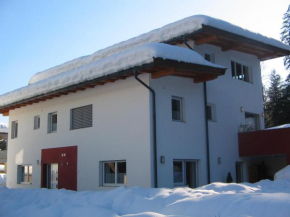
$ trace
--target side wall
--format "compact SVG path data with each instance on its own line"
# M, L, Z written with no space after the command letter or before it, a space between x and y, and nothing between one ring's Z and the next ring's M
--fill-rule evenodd
M7 187L12 188L18 187L23 188L39 188L41 180L41 166L37 164L37 160L41 160L41 150L47 148L51 148L71 146L78 146L78 190L109 189L99 185L100 175L100 161L117 160L126 160L127 166L127 186L133 186L137 185L145 187L151 187L152 182L151 167L150 117L149 102L150 99L148 90L145 88L132 77L125 80L121 80L111 84L107 84L83 91L71 94L22 108L14 110L10 112L10 122L17 120L19 125L18 138L14 139L9 138ZM93 127L75 130L70 130L70 109L82 106L88 105L93 104ZM25 185L17 184L17 165L30 164L33 166L33 178L32 185ZM48 119L48 113L57 112L58 117L57 132L49 134L47 133ZM39 130L33 130L33 123L35 115L40 115L41 121ZM142 75L141 78L148 84L148 75Z
M260 128L264 130L264 120L261 114L263 110L262 88L260 67L260 63L256 56L249 55L234 51L222 52L219 47L208 45L201 45L193 48L204 57L205 52L213 57L215 63L227 67L226 74L215 80L207 82L207 93L208 103L216 105L216 121L208 121L209 127L211 182L221 181L225 183L228 172L231 172L234 182L236 178L235 163L244 161L239 157L238 146L238 133L240 125L245 124L245 112L247 112L259 115ZM205 125L203 93L203 84L194 84L192 79L172 77L166 77L161 79L151 80L150 84L156 92L158 153L159 187L173 187L173 159L195 160L199 160L199 185L207 184ZM173 95L184 99L185 122L173 122L171 116L171 98ZM252 83L246 82L232 78L231 65L231 60L240 63L249 67L252 78ZM159 160L160 156L165 156L165 164L160 164ZM246 181L246 168L244 163L244 181ZM218 158L221 158L221 164L218 163ZM245 109L241 113L241 107Z

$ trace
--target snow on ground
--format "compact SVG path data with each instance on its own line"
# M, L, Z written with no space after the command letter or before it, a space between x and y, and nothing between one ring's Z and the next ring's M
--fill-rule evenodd
M0 96L0 107L3 106L39 95L43 94L83 82L87 81L128 69L150 63L154 62L154 58L158 58L174 60L189 63L208 66L216 68L226 68L206 61L201 55L194 51L188 49L170 45L158 43L150 43L136 47L133 49L122 52L96 61L78 68L70 70L52 77L42 80L38 82L18 89Z
M207 16L203 15L195 15L169 24L162 27L141 35L119 43L98 51L91 55L85 56L72 60L60 65L38 73L36 74L30 79L29 84L32 84L44 79L54 76L61 73L81 66L95 61L112 55L118 53L128 50L140 45L153 42L162 42L184 35L189 34L201 29L202 25L206 25L230 32L239 35L249 38L284 49L290 50L290 47L277 40L263 36L263 35L249 31L238 26L232 24L228 22Z
M6 186L6 174L0 174L0 186Z
M290 124L286 124L282 125L269 128L266 129L268 130L277 129L290 128Z
M254 184L246 183L242 184L230 183L232 184L220 183L215 183L195 189L185 188L166 189L162 188L160 189L133 187L132 188L120 187L114 190L104 191L89 191L77 192L65 190L31 189L9 189L5 187L0 188L0 216L11 217L15 216L28 217L90 217L153 217L241 217L290 217L290 181L281 177L274 181L264 180ZM289 167L284 170L289 171ZM290 173L287 172L289 178Z

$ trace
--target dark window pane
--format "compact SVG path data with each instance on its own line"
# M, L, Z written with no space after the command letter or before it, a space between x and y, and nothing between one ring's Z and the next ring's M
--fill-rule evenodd
M126 162L117 162L117 182L118 184L122 184L126 183L127 179L126 181Z
M211 59L209 54L205 54L205 60L209 61L210 63Z
M106 183L110 184L115 183L115 163L113 162L107 162L109 163L104 163L104 183Z
M235 64L232 60L231 62L232 76L234 78L236 78L235 68Z
M177 99L172 99L172 119L175 120L181 120L181 100Z
M183 165L182 161L176 161L174 162L173 163L173 167L174 179L174 183L182 183L183 181Z
M243 67L244 81L249 82L249 71L247 66L243 66Z
M208 120L212 120L212 107L211 106L207 106L207 116Z
M243 80L242 69L242 65L238 63L236 63L236 75L238 79Z

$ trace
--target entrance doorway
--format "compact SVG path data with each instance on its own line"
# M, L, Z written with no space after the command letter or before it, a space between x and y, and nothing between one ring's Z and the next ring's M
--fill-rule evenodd
M46 188L51 189L58 189L58 164L56 163L52 163L54 164L47 164L47 172L46 179L47 177L46 184Z
M41 187L51 189L61 189L63 188L69 190L77 190L77 146L72 146L70 147L63 147L59 148L43 149L42 151L41 164L42 162L41 179Z

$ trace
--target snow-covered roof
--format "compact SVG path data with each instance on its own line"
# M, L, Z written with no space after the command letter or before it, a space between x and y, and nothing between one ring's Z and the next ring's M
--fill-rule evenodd
M115 54L111 56L102 58L86 64L74 69L69 70L51 77L44 79L32 84L15 90L0 96L0 107L14 103L26 99L43 94L49 93L60 89L108 75L124 70L154 62L154 58L159 58L200 65L223 69L225 68L207 61L199 54L194 51L184 48L161 43L150 43L145 45L137 46L132 49L123 51Z
M290 128L290 124L286 124L282 125L269 128L266 129L268 130L277 129Z
M132 48L144 44L154 42L164 42L183 35L189 34L201 29L203 25L210 26L251 39L289 51L290 47L277 40L264 36L258 33L255 33L225 21L207 16L203 15L195 15L164 26L160 28L130 39L116 44L96 52L91 55L81 57L70 61L60 65L41 72L37 73L30 79L29 84L32 84L42 80L56 75L69 70L94 62L98 60L112 55Z
M0 122L0 133L8 133L8 124L6 123Z

